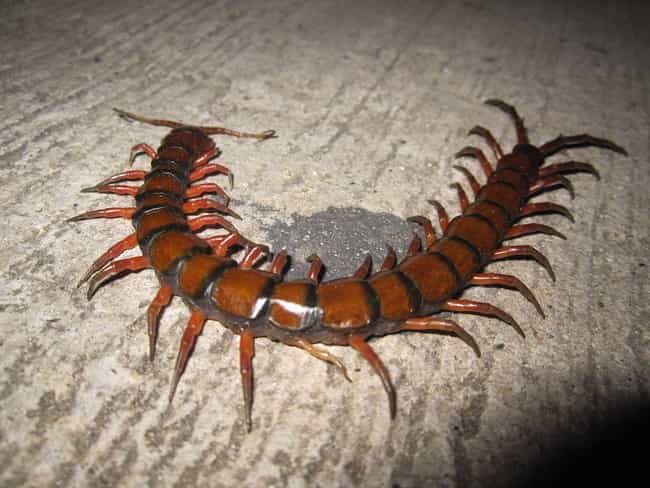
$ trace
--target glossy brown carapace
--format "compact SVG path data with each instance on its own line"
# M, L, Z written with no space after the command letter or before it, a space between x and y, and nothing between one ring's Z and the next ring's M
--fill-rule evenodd
M482 186L466 168L458 167L466 177L474 197L471 202L461 186L456 184L462 213L450 221L444 208L436 201L430 202L436 209L442 236L437 238L432 221L421 215L408 219L423 227L425 242L415 236L401 262L390 247L380 269L373 274L369 257L351 277L320 283L322 264L318 256L311 256L307 279L286 282L282 276L288 259L285 250L277 254L265 270L259 268L270 254L268 248L244 238L227 218L238 217L230 208L228 195L219 185L199 182L213 173L232 177L229 169L211 161L220 154L210 136L216 134L265 139L275 136L273 130L258 134L243 133L218 127L197 127L170 121L149 119L118 110L124 118L172 128L157 150L143 143L132 149L130 161L141 151L152 157L151 171L127 170L85 190L134 196L136 206L89 211L70 220L97 218L131 218L136 231L115 244L94 262L80 282L90 281L89 298L106 280L126 272L154 269L162 286L148 309L149 357L153 358L160 316L174 295L182 297L191 309L191 316L182 338L170 394L170 401L196 340L207 320L217 320L240 336L240 364L248 427L251 423L253 346L255 337L266 337L304 349L314 356L337 365L348 377L340 361L315 343L347 345L360 352L379 375L388 394L391 416L395 415L395 393L387 370L367 342L367 338L408 330L454 332L479 353L475 342L455 321L435 316L440 311L476 313L502 319L524 335L512 316L489 304L460 298L463 290L470 285L511 287L519 291L541 312L541 307L528 288L513 276L482 271L492 261L514 257L529 257L539 262L554 276L546 258L530 246L504 246L502 241L533 233L562 234L547 226L533 223L516 224L523 217L544 212L557 212L572 218L567 208L550 202L528 203L529 196L560 185L572 191L571 183L561 174L582 171L598 174L591 164L572 161L542 167L546 157L571 146L598 146L625 154L624 150L610 141L586 135L559 137L538 147L530 144L521 118L513 107L499 100L487 101L510 115L517 129L517 145L506 155L488 129L476 126L469 132L484 138L498 159L495 167L478 147L464 147L456 156L477 158L487 181ZM122 253L139 245L143 256L116 260ZM205 239L196 234L205 228L219 228L221 232ZM240 261L231 257L236 250L244 249ZM120 183L143 180L139 187Z

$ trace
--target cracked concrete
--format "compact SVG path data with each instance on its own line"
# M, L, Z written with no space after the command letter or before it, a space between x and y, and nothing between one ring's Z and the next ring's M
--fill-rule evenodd
M623 477L641 457L624 461L599 441L605 438L626 445L646 433L650 397L648 335L649 177L648 9L639 2L446 1L216 2L85 2L70 0L48 4L16 3L4 6L1 25L0 201L5 223L0 249L0 363L0 483L4 486L509 486L549 483L566 467L565 481L600 475L609 465ZM398 394L398 417L391 423L380 382L351 350L331 348L349 367L354 383L348 384L337 371L297 350L261 339L256 343L253 433L247 434L243 421L236 337L214 322L202 334L171 408L166 400L177 344L189 313L176 301L164 316L155 362L147 360L145 310L157 286L152 273L135 274L104 287L90 303L75 283L95 257L130 230L128 222L100 221L69 224L64 219L89 209L125 205L126 199L77 191L125 168L128 148L139 141L157 145L165 130L119 120L112 106L148 115L250 130L277 129L280 138L260 143L219 138L221 161L235 172L234 207L244 218L237 226L250 238L288 249L295 256L293 276L304 273L303 258L316 251L329 265L329 278L350 273L369 251L378 263L388 242L403 252L414 229L403 217L434 213L425 200L436 196L453 214L459 206L449 182L461 180L452 155L465 144L482 144L465 133L477 123L490 128L508 146L515 138L505 115L480 103L491 96L513 102L526 119L532 140L539 143L559 134L588 132L615 140L629 151L629 158L595 149L572 150L571 158L593 162L603 179L575 174L576 200L561 191L540 197L569 206L577 219L573 224L557 215L537 218L567 234L567 241L536 236L521 239L547 254L558 276L554 284L535 263L516 261L491 265L492 270L517 275L534 290L548 316L544 321L524 299L508 289L469 289L466 296L500 305L518 319L527 334L525 341L499 321L467 315L455 317L476 339L484 355L479 359L458 339L441 335L403 334L372 341L392 375ZM460 161L480 177L478 164Z

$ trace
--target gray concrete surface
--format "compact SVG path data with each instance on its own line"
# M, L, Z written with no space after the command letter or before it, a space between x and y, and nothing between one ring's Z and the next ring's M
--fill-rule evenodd
M578 478L600 470L570 448L579 446L594 454L600 432L647 414L650 389L648 336L649 196L649 11L641 2L497 1L307 2L283 0L262 2L103 2L74 1L1 3L0 198L3 218L0 294L0 486L511 486L549 477L564 455ZM331 348L349 366L354 382L349 385L337 371L299 351L261 339L257 343L253 432L247 435L243 422L236 337L215 322L205 328L170 410L166 399L177 345L189 313L176 301L163 320L157 358L151 365L146 356L145 309L157 286L153 274L145 272L114 282L89 302L75 283L91 261L130 229L127 222L66 223L65 218L89 209L129 204L125 198L79 193L80 189L124 168L129 146L142 141L157 144L165 130L121 121L110 110L114 106L144 114L253 130L276 128L280 138L262 143L221 138L222 162L235 171L234 208L244 217L239 228L255 240L288 246L298 259L318 251L331 266L329 277L350 273L369 250L378 260L387 241L403 249L414 229L402 221L408 215L433 212L425 201L435 195L455 213L453 154L467 143L481 143L465 134L474 124L486 125L509 146L514 134L507 117L480 103L490 96L514 102L526 118L533 141L542 142L562 133L588 132L614 139L629 150L629 158L591 148L571 151L573 158L594 162L603 178L575 175L576 200L559 190L547 198L572 207L575 224L555 215L536 218L565 232L569 240L526 237L550 258L559 279L554 284L535 263L518 261L489 267L517 275L535 291L548 315L544 321L523 298L508 290L470 289L466 295L502 306L518 319L528 335L524 341L499 321L466 315L455 318L475 336L484 354L479 360L457 338L405 333L372 342L391 372L399 395L397 419L389 421L385 396L377 378L352 350ZM629 450L629 437L617 445ZM464 162L479 175L476 163Z

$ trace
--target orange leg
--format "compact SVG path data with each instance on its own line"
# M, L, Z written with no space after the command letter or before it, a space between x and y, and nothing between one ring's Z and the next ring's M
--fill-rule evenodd
M397 261L397 257L395 252L391 245L387 245L387 254L381 266L380 271L384 271L388 270L393 269Z
M171 403L173 399L178 383L185 369L189 356L195 345L197 337L201 333L207 318L201 311L193 311L183 334L180 345L169 395L169 402Z
M128 208L108 208L97 210L89 211L68 219L67 222L73 222L101 218L120 218L131 219L137 208L130 207Z
M411 331L439 331L454 334L456 335L473 349L477 356L481 355L477 344L471 335L456 323L454 321L445 319L438 319L431 317L416 317L406 320L402 325L400 330Z
M518 144L529 144L529 142L523 120L519 115L514 107L498 99L489 99L483 103L494 106L509 114L515 125L516 129L517 136L517 140Z
M556 280L555 274L547 258L540 252L531 246L527 245L519 245L517 246L507 246L496 249L490 258L490 261L495 261L504 259L517 258L521 257L526 258L531 258L544 267L553 281Z
M422 248L422 243L420 237L416 234L415 233L407 249L405 258L411 257L417 255L420 251Z
M575 161L568 161L566 162L553 164L539 169L539 177L545 177L557 174L566 173L584 172L592 174L600 181L600 175L593 165L587 163Z
M141 271L150 267L146 258L142 256L139 257L129 258L110 263L97 273L93 277L90 281L87 294L87 298L90 300L97 290L99 288L108 281L109 278L116 278L124 273L137 272Z
M454 168L462 172L466 177L469 183L473 193L476 198L481 188L481 186L471 172L465 168L461 166L455 165Z
M573 147L578 147L593 146L611 150L627 156L625 149L606 139L598 138L592 136L588 134L579 134L581 135L565 136L559 135L558 137L540 146L539 149L545 157L547 157L561 150Z
M444 207L436 200L428 200L428 202L436 208L438 216L440 226L443 233L446 232L448 226L449 220L448 215Z
M155 347L157 339L160 318L164 310L169 304L173 296L173 290L167 285L162 285L147 310L147 325L149 344L149 357L150 361L153 361L155 352Z
M518 290L525 298L533 304L542 317L546 317L539 303L529 288L517 278L513 276L494 273L481 273L474 276L469 283L476 286L501 286Z
M536 203L528 203L522 208L520 213L520 217L524 217L537 214L544 213L556 213L564 215L568 218L573 222L575 221L573 216L571 212L565 207L561 205L550 202L540 202Z
M453 183L449 186L457 189L461 210L463 213L469 206L469 201L467 196L461 185L458 183Z
M469 131L468 135L476 135L483 138L488 144L494 153L497 159L498 160L502 158L504 154L501 147L492 134L489 130L481 126L475 126Z
M427 218L423 216L417 215L418 216L413 216L406 219L409 223L410 222L416 223L422 226L424 230L427 249L431 247L437 240L433 226L432 222Z
M357 279L362 280L366 279L369 275L371 270L372 263L372 259L369 254L364 260L358 269L354 272L353 277Z
M278 276L281 276L285 267L286 267L288 260L288 256L287 252L283 248L279 253L275 255L271 265L270 272Z
M230 198L227 194L222 188L215 184L211 183L205 183L188 187L185 193L185 198L192 198L197 197L203 195L207 193L212 193L220 195L225 201L225 205L228 205Z
M227 175L229 179L229 183L231 190L234 185L234 175L227 167L217 164L210 163L212 164L206 164L198 168L193 170L189 175L189 182L195 182L210 175L217 173Z
M455 158L465 157L469 157L474 158L478 160L487 179L493 172L493 168L491 164L481 149L471 146L466 146L459 151L455 154Z
M559 237L563 239L567 239L563 234L551 227L546 225L535 223L530 223L528 224L522 224L511 227L505 235L503 239L504 240L512 239L518 237L538 233L542 233Z
M81 192L84 193L89 193L94 192L101 193L114 194L126 196L135 196L139 189L138 187L126 185L121 185L99 185L82 189Z
M94 262L83 276L77 285L78 287L88 280L91 276L102 268L111 261L126 251L137 246L138 242L135 233L132 233L112 246Z
M529 190L529 197L554 187L559 186L566 188L573 200L575 197L575 192L572 184L566 177L556 174L538 178L535 182L533 182Z
M320 283L321 275L324 267L321 259L317 254L313 254L306 258L306 262L311 263L307 276L307 278L316 284Z
M490 304L486 303L463 299L449 299L442 305L441 310L454 312L473 313L497 318L509 324L523 337L526 337L523 331L516 321L508 314L502 310Z
M236 233L237 229L229 222L223 217L219 215L211 214L207 214L209 215L204 215L188 220L188 224L191 230L196 233L206 228L211 227L221 227L226 229L232 233Z
M244 401L245 415L248 431L252 431L252 418L253 388L253 367L252 360L254 356L254 337L251 331L245 330L240 333L240 372L242 380L242 385Z
M157 154L155 149L149 145L145 143L140 143L133 146L130 152L128 163L129 166L132 166L137 156L144 153L151 159L155 159Z
M396 412L396 394L389 375L388 371L381 360L362 336L354 335L350 335L348 339L349 345L359 352L368 362L381 379L384 388L388 396L390 417L394 420Z
M239 215L226 206L212 199L206 198L199 198L199 199L187 201L182 205L182 209L185 214L189 215L206 210L214 210L224 214L229 215L238 219L242 219Z

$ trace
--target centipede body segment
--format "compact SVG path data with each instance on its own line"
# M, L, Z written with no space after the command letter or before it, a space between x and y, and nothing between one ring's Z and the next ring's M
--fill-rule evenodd
M141 152L152 158L150 171L126 170L84 190L135 197L135 206L88 211L69 220L76 221L99 218L131 218L135 231L113 245L92 264L79 283L89 282L88 298L109 279L123 274L150 269L155 272L161 285L147 312L150 359L154 358L159 319L175 295L187 302L191 315L181 339L169 396L171 401L196 341L207 321L216 320L240 336L240 364L246 421L250 431L253 396L253 362L255 337L265 337L305 350L317 358L335 364L349 380L342 362L316 343L350 346L362 355L378 375L388 395L391 418L396 414L396 395L387 369L368 342L368 338L404 331L438 331L457 335L479 354L478 346L472 337L454 321L437 315L441 311L478 314L500 319L525 335L513 317L495 306L462 298L462 291L469 286L501 286L517 290L543 314L542 309L532 292L517 277L484 271L486 266L493 261L518 257L530 258L541 264L555 278L549 262L541 253L529 245L503 245L505 241L536 232L565 237L553 228L537 223L517 223L521 218L542 213L558 213L574 219L567 208L551 202L529 202L529 197L558 186L573 190L565 174L581 171L599 175L591 163L571 161L543 166L547 157L561 150L577 146L595 146L627 154L615 143L585 134L557 138L539 146L531 145L522 119L513 107L498 99L485 102L507 113L514 123L518 142L507 154L488 129L476 125L469 133L483 138L494 153L496 165L477 147L464 147L455 156L477 159L487 180L482 186L467 168L458 167L469 183L471 197L456 183L462 213L451 220L441 203L431 199L442 235L438 236L430 219L421 215L408 218L423 228L425 242L416 235L401 261L390 246L380 269L373 273L370 257L350 277L321 282L323 263L317 255L310 256L310 268L305 279L288 281L283 276L288 256L284 250L272 257L269 249L242 236L230 220L239 216L230 208L227 192L217 184L204 182L205 177L221 174L233 178L229 169L213 161L220 153L210 135L267 139L275 136L275 132L245 133L219 127L199 127L166 120L151 119L117 110L123 118L171 128L157 150L144 143L132 147L130 162ZM122 254L139 245L142 256L119 259ZM206 228L221 229L217 234L205 239L196 234ZM232 259L233 251L243 249L241 260ZM261 269L265 260L272 261L265 269ZM123 182L142 182L138 187Z

